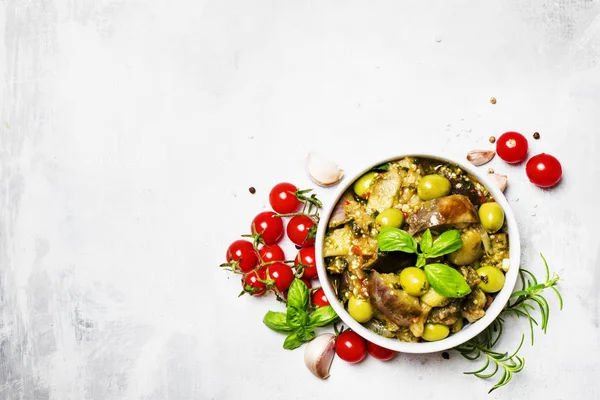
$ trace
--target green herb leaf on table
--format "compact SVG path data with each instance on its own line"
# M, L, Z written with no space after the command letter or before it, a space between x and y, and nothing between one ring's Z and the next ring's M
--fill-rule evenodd
M420 245L421 250L422 252L427 254L431 253L432 246L433 244L433 240L432 235L430 229L427 229L423 234L421 238Z
M320 327L328 325L338 319L338 316L331 306L327 305L329 306L320 307L315 310L311 315L308 323L312 326L316 326Z
M268 311L263 320L264 324L268 326L272 330L282 333L287 333L292 331L295 329L287 323L286 317L286 313L280 312Z
M388 227L382 229L379 233L377 239L380 251L400 251L408 253L417 253L417 243L413 236L401 229Z
M472 292L464 277L456 270L444 264L434 263L434 264L426 264L424 270L428 281L435 291L444 297L456 298L462 297Z
M283 345L284 349L292 350L299 347L300 346L304 343L304 340L300 337L299 332L300 331L296 331L291 334L287 336L285 340Z
M309 319L308 314L306 310L297 308L296 307L288 306L286 316L286 322L291 326L295 328L302 327L306 325Z
M448 254L460 249L463 244L459 230L448 230L441 234L433 243L431 247L430 251L423 251L426 255L427 258L433 258Z
M298 279L294 279L291 284L288 290L287 301L288 307L292 307L304 310L306 310L308 304L309 296L309 290L305 283Z

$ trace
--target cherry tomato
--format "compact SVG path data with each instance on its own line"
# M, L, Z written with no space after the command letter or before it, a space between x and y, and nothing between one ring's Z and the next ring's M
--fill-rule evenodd
M270 245L263 245L259 250L259 254L260 258L264 263L278 261L285 261L285 256L284 252L279 245L275 244Z
M366 357L367 351L367 341L363 338L353 331L344 331L336 339L335 349L336 353L341 359L350 363L357 363L361 361Z
M237 262L239 267L242 272L247 272L253 269L258 263L258 259L254 248L252 243L248 241L244 240L236 240L229 246L226 255L226 259L228 263Z
M285 291L289 288L291 284L294 279L294 274L291 268L287 265L283 263L275 263L267 266L268 273L270 278L275 282L274 284L278 291L281 292Z
M326 306L330 304L322 288L320 288L313 292L311 300L313 305L320 307Z
M506 132L499 137L496 142L496 152L501 159L509 163L517 163L525 160L528 152L528 141L523 135L517 132Z
M311 281L304 278L301 278L301 279L306 285L310 290L312 288L312 284Z
M393 358L397 353L394 351L380 346L374 343L367 341L367 350L369 354L375 358L383 361L387 361Z
M526 173L530 181L537 186L546 188L556 185L560 180L562 176L562 170L561 163L554 156L543 153L533 157L527 162L526 169Z
M265 293L266 289L266 285L258 280L260 279L264 280L266 276L266 270L264 267L256 271L250 273L246 275L242 278L242 286L244 291L254 296L259 296Z
M273 187L269 195L269 202L274 211L284 214L293 213L299 210L302 203L297 199L294 193L298 190L296 186L290 183L285 182L277 184Z
M295 216L288 222L287 229L287 235L292 242L297 245L305 247L312 246L314 245L314 237L309 237L313 230L315 224L313 220L307 216L299 215L300 216Z
M277 214L269 210L258 214L252 221L251 230L254 235L260 233L265 244L272 244L277 242L283 235L283 222L281 218L273 217Z
M313 279L317 277L317 273L315 257L315 250L314 246L313 246L300 249L295 259L294 265L297 266L301 264L305 267L302 269L303 273L302 277L308 279Z

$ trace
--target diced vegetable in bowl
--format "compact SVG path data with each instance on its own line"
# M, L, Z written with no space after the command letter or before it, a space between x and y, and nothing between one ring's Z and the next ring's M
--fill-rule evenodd
M472 167L438 156L408 155L382 161L364 170L338 191L335 202L326 212L317 235L317 267L324 290L341 319L363 337L380 345L397 351L424 353L444 350L465 342L481 331L496 318L506 303L515 284L518 273L520 247L517 229L513 214L501 191Z

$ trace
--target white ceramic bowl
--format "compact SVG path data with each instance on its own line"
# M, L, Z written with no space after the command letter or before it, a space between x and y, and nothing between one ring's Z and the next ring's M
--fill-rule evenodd
M430 154L402 154L370 163L356 174L352 176L347 176L338 188L331 204L324 209L318 229L316 240L316 259L319 278L324 291L332 306L344 323L364 338L383 347L405 353L427 353L443 351L457 346L467 341L477 335L493 322L498 316L509 299L517 280L520 261L520 239L514 214L502 192L482 173L471 165L446 157ZM505 277L505 284L502 290L497 294L493 303L487 310L485 316L474 323L468 324L459 332L439 341L431 342L407 343L394 338L387 338L379 335L369 330L353 319L338 300L328 278L323 258L323 243L329 219L335 206L345 191L361 176L373 167L408 156L434 159L455 164L473 176L487 188L496 201L503 208L508 229L510 258L510 268Z

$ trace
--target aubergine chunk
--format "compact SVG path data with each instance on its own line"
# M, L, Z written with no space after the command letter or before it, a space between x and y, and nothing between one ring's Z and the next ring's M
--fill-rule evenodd
M374 309L399 326L410 326L421 315L422 311L418 298L410 295L402 290L390 288L378 272L373 271L369 278L367 287L371 303Z
M470 288L472 289L476 287L481 283L481 279L479 275L475 270L475 269L469 266L462 266L458 268L459 272L462 274Z
M328 228L334 229L343 225L351 220L352 216L346 211L350 202L356 202L353 196L350 192L346 192L341 198L336 205L333 211L329 221Z
M375 181L370 193L367 206L367 210L375 210L379 212L392 207L400 189L401 183L401 177L396 167L392 167L379 178Z
M414 214L410 215L406 222L409 224L409 233L413 235L426 229L447 226L452 226L461 228L469 224L478 223L479 221L478 213L468 197L461 195L451 195L431 200L423 205L424 206Z
M394 251L392 252L380 252L375 255L376 259L372 262L368 264L368 267L381 273L395 273L407 267L414 266L416 262L417 258L416 254L410 253L406 253L399 251Z
M485 294L480 288L476 288L466 297L462 306L462 310L461 315L465 318L471 323L472 323L482 318L485 314L484 309L487 303L487 299Z
M416 337L422 337L424 330L424 326L426 321L427 321L431 311L433 308L425 303L421 303L421 308L422 312L417 321L410 325L409 328L411 332Z
M461 318L461 307L462 299L454 299L446 306L433 308L429 316L429 321L433 323L441 324L451 326L457 322Z

